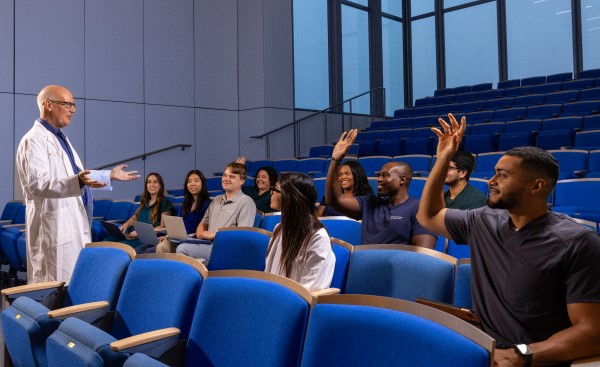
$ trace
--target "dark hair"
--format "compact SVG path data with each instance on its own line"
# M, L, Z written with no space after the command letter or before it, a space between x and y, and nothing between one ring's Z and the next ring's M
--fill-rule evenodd
M522 159L521 165L525 171L541 175L547 180L549 191L551 191L555 186L558 179L559 171L559 166L558 162L554 156L546 151L536 147L526 146L513 148L505 152L504 155L517 157Z
M373 190L370 184L369 184L367 176L362 166L358 161L353 160L349 160L345 162L339 167L348 166L351 172L353 177L354 183L353 192L354 190L354 196L361 196L365 195L369 193L373 193Z
M247 168L245 164L236 162L230 162L226 167L227 170L227 168L231 168L232 173L239 175L242 180L246 179L247 175Z
M259 168L256 172L256 176L258 176L259 171L265 171L269 177L270 186L274 186L277 182L279 178L278 172L272 167L268 166L264 166ZM254 181L254 185L257 190L258 190L258 188L256 182L256 177L255 177Z
M192 209L194 201L194 197L187 187L188 181L191 175L195 174L199 176L201 181L201 189L198 195L198 201L196 206L194 212L199 210L203 207L201 204L207 200L209 200L209 196L206 183L206 179L202 172L196 169L191 169L186 175L183 187L184 187L184 198L182 206L182 217L185 218L188 214L192 212Z
M160 204L165 197L165 191L163 178L160 174L155 172L150 172L146 177L144 183L144 191L141 197L140 201L140 205L134 214L133 219L137 221L140 212L151 199L151 195L147 189L147 183L150 176L155 176L161 186L157 194L157 198L153 209L150 214L150 218L151 222L156 222L161 218L158 218L158 212L160 208Z
M315 211L315 203L317 199L317 192L314 186L313 180L305 174L297 172L287 172L280 176L279 183L281 190L281 200L282 210L281 223L278 229L282 240L281 269L286 276L289 277L293 268L296 259L301 250L307 246L308 242L317 230L324 227L317 217Z
M452 156L451 161L455 163L458 169L466 171L465 179L468 181L469 179L475 163L475 159L471 153L464 151L458 151Z

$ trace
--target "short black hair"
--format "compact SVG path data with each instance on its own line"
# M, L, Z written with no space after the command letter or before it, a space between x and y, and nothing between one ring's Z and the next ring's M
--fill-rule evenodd
M475 159L471 153L464 151L458 151L452 156L451 161L455 163L457 168L466 172L465 178L468 182L475 163Z
M272 167L270 166L262 166L256 171L256 175L254 176L258 176L259 171L264 171L267 173L271 187L276 185L275 184L278 182L279 176L278 172ZM254 186L258 191L258 187L256 183L256 177L255 177L254 182Z
M526 171L542 175L547 181L550 191L554 188L557 182L559 174L559 164L555 157L550 153L540 148L529 146L522 146L513 148L505 152L504 155L517 157L522 159L522 166Z

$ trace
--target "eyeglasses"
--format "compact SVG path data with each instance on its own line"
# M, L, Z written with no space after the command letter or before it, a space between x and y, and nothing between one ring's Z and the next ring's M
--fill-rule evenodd
M275 187L276 186L271 186L273 187L270 187L270 191L271 190L277 193L281 194L281 190Z
M457 167L453 167L449 166L448 168L448 172L452 171L453 170L461 170Z
M55 103L61 105L66 108L69 109L73 108L76 109L76 104L71 102L62 101L48 100L50 102Z

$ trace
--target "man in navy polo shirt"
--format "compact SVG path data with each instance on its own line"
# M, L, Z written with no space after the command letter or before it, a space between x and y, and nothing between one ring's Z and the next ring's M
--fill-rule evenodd
M342 134L333 151L331 164L328 171L326 185L326 204L336 210L352 218L362 219L361 234L361 244L406 244L434 249L436 237L429 231L421 226L416 219L419 204L419 200L408 196L408 189L412 176L412 168L405 162L391 162L384 165L379 173L377 190L378 196L371 194L353 197L341 194L341 188L338 183L338 167L356 138L357 130L351 130Z

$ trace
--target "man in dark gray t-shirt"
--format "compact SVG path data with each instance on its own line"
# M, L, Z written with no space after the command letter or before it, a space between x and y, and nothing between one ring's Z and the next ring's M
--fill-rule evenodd
M566 215L550 212L547 207L547 199L556 184L559 170L558 164L551 154L535 147L521 147L508 150L495 166L495 174L489 181L490 190L487 207L463 211L444 208L442 193L444 181L452 156L456 151L464 134L466 121L464 117L460 123L449 113L450 125L440 118L441 129L432 129L439 138L436 163L429 176L422 195L417 219L426 228L434 232L471 245L473 307L481 319L484 330L498 341L494 362L500 366L562 365L577 359L600 356L600 240L597 234L579 225Z

